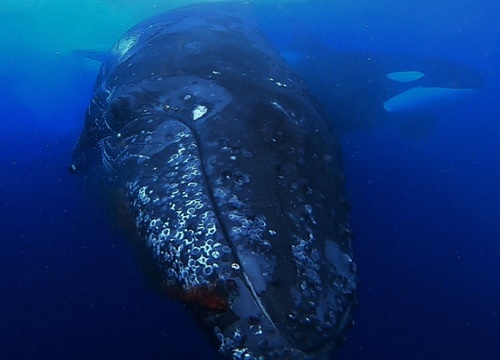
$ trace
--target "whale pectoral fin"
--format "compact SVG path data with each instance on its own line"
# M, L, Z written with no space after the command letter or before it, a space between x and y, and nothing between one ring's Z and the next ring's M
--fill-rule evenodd
M108 51L98 50L89 50L91 49L85 50L80 49L72 52L72 56L78 58L85 58L97 61L101 63L103 63L105 60L109 52Z
M401 71L397 72L392 72L386 75L387 78L394 81L399 82L413 82L425 76L425 74L419 71Z

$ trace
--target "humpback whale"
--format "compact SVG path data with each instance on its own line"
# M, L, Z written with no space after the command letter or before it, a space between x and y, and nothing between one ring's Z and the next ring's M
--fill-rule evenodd
M161 273L162 286L173 296L182 301L200 323L223 357L230 359L325 359L343 342L345 331L352 323L352 312L356 305L356 268L353 260L339 144L327 119L303 80L293 72L257 29L244 3L223 2L196 4L176 9L144 21L126 32L112 48L99 71L94 92L86 113L84 128L74 148L70 171L96 178L121 194L133 220L135 231Z

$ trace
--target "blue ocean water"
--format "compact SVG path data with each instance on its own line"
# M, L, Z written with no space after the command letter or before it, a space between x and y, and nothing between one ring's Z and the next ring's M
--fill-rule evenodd
M335 84L336 58L332 55L340 51L363 51L395 57L436 58L465 65L480 75L484 82L477 94L465 101L432 111L432 127L419 136L407 136L394 118L341 134L356 261L359 270L358 305L354 325L336 359L498 359L500 352L497 341L500 337L500 226L498 220L500 213L500 133L499 116L500 6L492 1L441 0L412 2L394 1L322 1L255 1L257 19L269 40L293 62L294 57L313 58L306 69L296 62L297 72L310 75L310 86L320 99L327 99ZM72 176L66 171L71 159L71 149L82 127L98 64L72 55L75 50L109 48L122 32L141 19L185 2L137 1L9 1L0 11L0 96L0 178L1 190L0 267L0 359L188 359L192 358L217 359L215 352L182 306L154 290L126 232L119 226L109 197L96 198L82 177ZM379 94L363 94L362 105ZM331 80L331 88L318 80Z

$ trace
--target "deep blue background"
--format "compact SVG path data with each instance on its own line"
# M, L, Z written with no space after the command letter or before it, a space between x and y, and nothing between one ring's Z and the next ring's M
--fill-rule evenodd
M393 1L359 4L358 8L335 6L333 1L317 1L315 8L302 1L258 8L266 32L275 40L289 29L303 28L335 48L360 49L439 56L471 65L486 79L479 95L463 105L441 112L436 129L424 139L407 139L392 125L344 135L342 140L354 242L355 257L359 270L359 307L354 328L348 333L346 344L339 353L337 359L496 359L500 357L500 224L500 157L499 50L500 8L492 2L427 0L408 6ZM107 207L84 187L84 177L70 176L67 170L71 149L82 124L84 110L91 93L94 73L74 59L62 59L51 65L46 81L35 83L26 98L39 100L35 107L12 89L36 60L28 57L14 65L17 71L0 74L0 183L1 187L0 270L0 359L150 359L215 358L214 352L182 307L153 290L128 240Z

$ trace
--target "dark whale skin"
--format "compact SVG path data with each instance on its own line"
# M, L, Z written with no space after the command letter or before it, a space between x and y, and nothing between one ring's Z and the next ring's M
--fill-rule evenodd
M343 340L345 331L352 322L352 311L355 306L356 268L353 260L339 144L328 125L327 118L310 94L303 80L293 73L260 33L251 19L249 5L228 2L196 4L173 10L145 21L130 29L115 45L101 67L82 133L74 149L72 172L99 173L98 177L123 194L133 219L138 236L147 248L162 274L162 282L172 295L185 302L213 340L223 356L229 359L326 359Z

